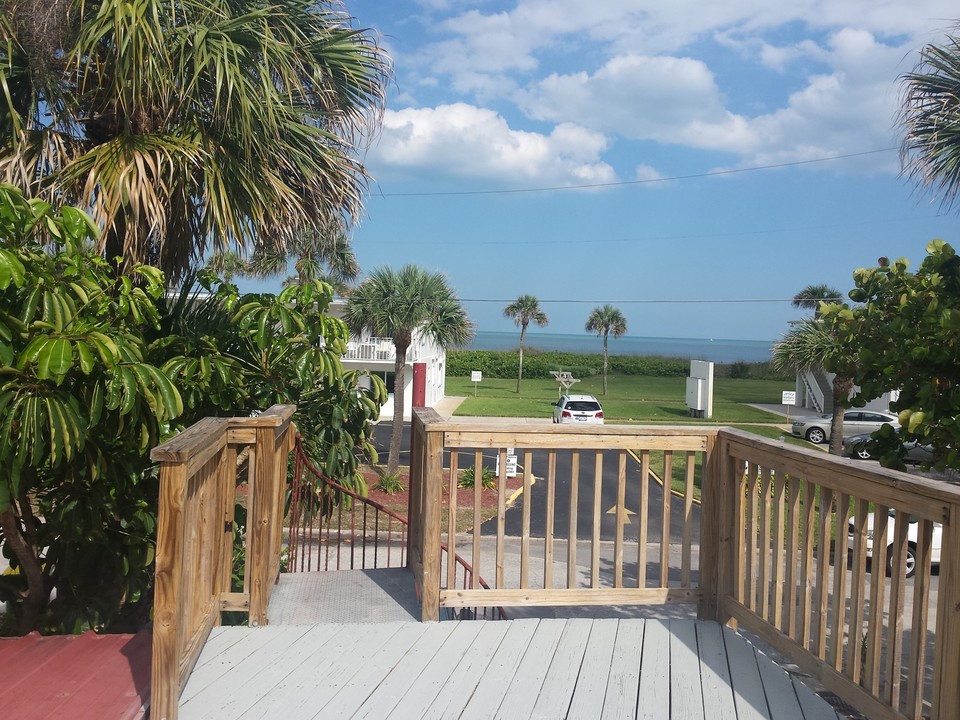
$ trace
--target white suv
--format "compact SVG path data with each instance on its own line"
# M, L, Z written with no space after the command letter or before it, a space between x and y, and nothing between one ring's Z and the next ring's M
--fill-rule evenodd
M553 405L553 423L600 424L604 424L604 417L602 407L598 400L593 395L564 395Z

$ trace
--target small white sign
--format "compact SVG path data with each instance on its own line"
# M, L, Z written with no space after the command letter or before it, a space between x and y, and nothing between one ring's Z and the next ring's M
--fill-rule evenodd
M482 371L471 371L471 381L476 383L482 381Z
M782 391L782 405L796 405L796 391Z

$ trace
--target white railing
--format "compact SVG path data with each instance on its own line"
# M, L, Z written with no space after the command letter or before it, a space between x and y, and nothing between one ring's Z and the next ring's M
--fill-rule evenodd
M342 357L346 360L353 360L391 362L395 361L396 353L392 338L370 337L359 340L350 340L347 344L347 353Z
M813 399L816 409L821 413L829 412L824 391L820 383L820 379L814 371L810 370L806 370L801 375L802 381L806 387L808 396Z

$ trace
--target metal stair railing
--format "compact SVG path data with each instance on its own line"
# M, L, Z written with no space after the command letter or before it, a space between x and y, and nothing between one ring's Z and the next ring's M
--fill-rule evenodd
M290 497L287 572L332 571L343 569L367 569L405 567L408 563L408 518L377 502L337 483L320 471L308 456L298 434L294 448L294 474ZM455 614L448 614L450 619L492 618L506 619L504 608L462 608ZM460 569L453 589L474 587L472 566L458 554L454 554L455 561ZM447 545L441 542L441 562L445 562ZM477 586L486 589L490 586L478 575Z

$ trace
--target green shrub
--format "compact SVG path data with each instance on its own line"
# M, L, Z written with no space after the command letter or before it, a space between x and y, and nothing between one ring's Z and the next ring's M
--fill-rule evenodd
M493 470L487 467L481 467L481 484L484 489L495 489L497 485L496 476ZM462 488L473 488L475 484L475 469L471 467L462 471L457 485Z
M376 484L375 489L388 494L393 494L402 492L406 489L400 478L399 474L395 473L385 473Z

